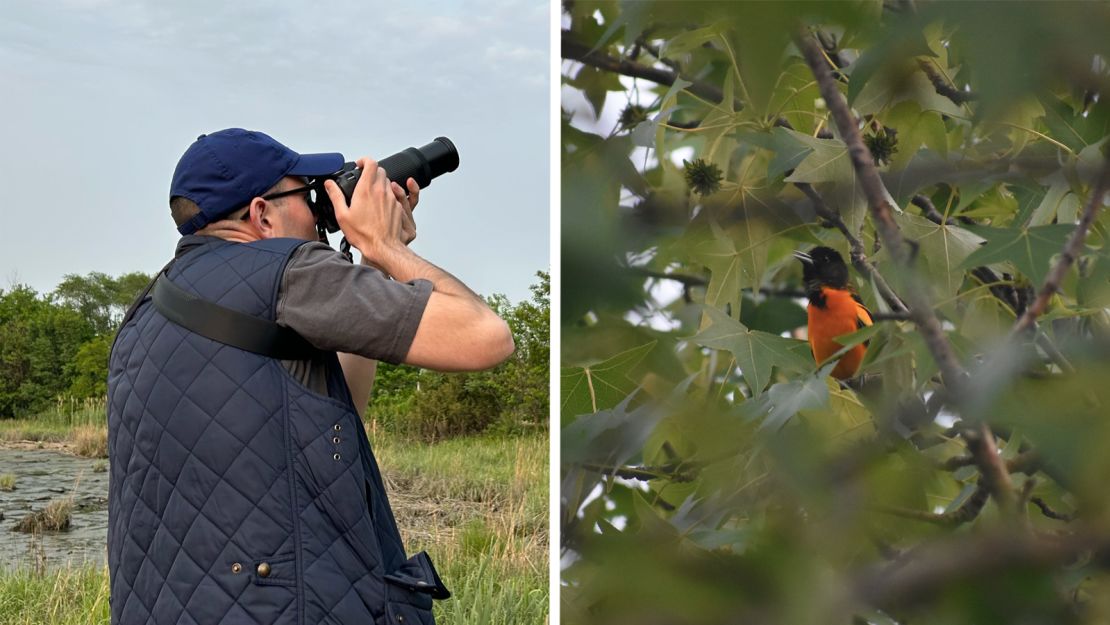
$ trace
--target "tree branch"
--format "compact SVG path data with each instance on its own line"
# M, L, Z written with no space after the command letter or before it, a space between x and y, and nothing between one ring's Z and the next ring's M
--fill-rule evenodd
M1110 546L1110 536L1087 527L1068 534L1047 536L1016 528L1001 531L969 534L932 543L915 550L915 557L866 570L857 576L852 585L856 601L886 610L911 607L929 600L951 585L1005 571L1023 567L1054 568L1073 562L1084 553L1093 551L1102 556Z
M894 507L882 508L882 511L901 517L922 521L945 527L956 527L974 520L980 513L984 507L989 497L989 492L981 483L962 505L952 511L938 514L906 508Z
M880 177L870 152L862 140L858 124L836 84L813 38L803 31L795 31L795 39L817 81L821 93L848 148L849 157L868 201L871 217L876 229L895 262L909 270L913 251L903 237L886 198L890 197ZM924 288L918 282L912 271L908 271L904 297L912 317L941 372L948 396L958 405L967 400L966 372L956 357ZM1004 464L998 456L993 434L987 424L981 423L973 430L965 430L964 437L989 490L1002 509L1012 511L1014 506L1013 486Z
M984 485L995 499L1001 509L1008 511L1015 510L1015 502L1014 487L1005 463L999 455L994 436L987 424L981 423L972 430L963 434L964 438L984 481Z
M813 37L799 30L795 35L795 41L816 79L821 93L848 148L848 154L868 201L870 213L876 229L895 262L908 268L911 258L911 251L893 218L891 208L886 199L888 195L870 153L861 137L857 121L850 111ZM963 397L966 373L956 358L925 291L912 279L907 282L903 300L939 367L949 392L956 397Z
M679 78L692 84L686 89L699 97L720 104L724 98L724 92L715 85L687 76L683 76L680 71L660 69L625 59L619 59L611 56L600 50L591 50L591 47L575 40L569 31L563 30L561 39L562 55L564 59L577 61L590 66L632 77L640 78L664 85L670 86ZM743 109L743 102L734 98L733 105L735 110Z
M1033 450L1029 450L1022 453L1005 462L1007 473L1022 473L1030 475L1039 469L1041 459L1039 453ZM937 469L945 471L955 471L963 467L976 464L976 458L970 454L961 456L954 456L936 465Z
M656 467L648 466L637 467L619 466L611 466L588 463L576 463L576 465L586 470L627 479L632 479L642 481L649 481L659 479L666 479L677 483L694 481L695 477L693 474L681 471L681 464L670 464Z
M1104 160L1104 164L1089 198L1079 222L1064 245L1061 256L1046 277L1042 287L1032 305L1028 307L1012 328L1010 335L1011 340L1030 329L1038 316L1042 314L1051 296L1058 290L1065 275L1079 255L1089 229L1103 203L1104 198L1110 185L1110 160Z
M978 99L978 94L970 91L963 91L950 84L930 62L920 59L916 63L929 79L937 93L947 98L957 105L962 105L967 102Z
M1029 500L1030 502L1037 506L1045 516L1049 518L1066 522L1071 522L1075 519L1075 515L1057 512L1052 508L1042 499L1038 497L1034 497Z

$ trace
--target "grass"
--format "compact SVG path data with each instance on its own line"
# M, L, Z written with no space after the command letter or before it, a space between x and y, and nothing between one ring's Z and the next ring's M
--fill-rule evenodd
M89 458L108 458L108 435L106 426L90 425L80 425L75 428L72 434L72 440L74 444L74 453L79 456Z
M74 505L72 499L64 498L50 501L42 510L28 514L14 527L15 531L27 533L35 533L45 531L63 531L68 530L71 524L73 509Z
M438 625L541 625L548 619L548 445L546 435L523 438L463 438L428 444L377 434L370 438L386 479L390 499L409 552L428 551L453 598L436 603L435 612ZM28 566L14 571L0 570L0 625L108 625L108 585L106 567L65 568ZM62 440L70 441L78 426L92 424L77 422L58 428Z
M30 568L5 572L0 579L0 625L109 625L109 579L106 566L102 568L90 567L66 568L43 574Z
M0 491L10 492L15 490L16 478L15 474L0 474Z
M523 438L461 438L430 444L379 436L371 440L385 476L391 501L409 552L427 550L454 597L436 604L436 621L443 624L496 625L545 623L548 611L548 451L546 435Z
M50 410L32 418L0 420L0 441L14 442L59 443L71 446L71 451L80 456L92 458L107 458L106 400L102 399L87 399L81 400L59 397Z

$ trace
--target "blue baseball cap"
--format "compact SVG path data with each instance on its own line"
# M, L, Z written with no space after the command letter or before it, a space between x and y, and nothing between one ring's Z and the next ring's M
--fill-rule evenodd
M187 222L177 228L182 235L190 234L246 205L255 197L261 196L286 176L318 177L336 172L344 165L344 157L338 153L298 154L264 133L236 128L231 128L208 134L202 134L186 151L177 164L171 181L170 198L179 196L189 199L199 206L200 212Z

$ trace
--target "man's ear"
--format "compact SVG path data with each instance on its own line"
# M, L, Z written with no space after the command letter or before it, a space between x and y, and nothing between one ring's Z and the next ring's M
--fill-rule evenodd
M249 205L251 223L259 231L261 238L265 239L277 237L273 220L272 204L264 200L260 197L254 197Z

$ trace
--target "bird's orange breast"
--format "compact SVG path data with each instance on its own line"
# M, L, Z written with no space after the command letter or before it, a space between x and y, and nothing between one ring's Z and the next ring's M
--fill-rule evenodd
M872 320L866 308L857 302L847 290L822 287L825 303L823 308L810 303L807 308L808 324L808 338L815 360L820 364L844 347L835 341L835 337L854 332L862 326L872 325ZM859 344L843 355L831 373L837 379L846 379L852 377L858 370L866 351L865 344Z

